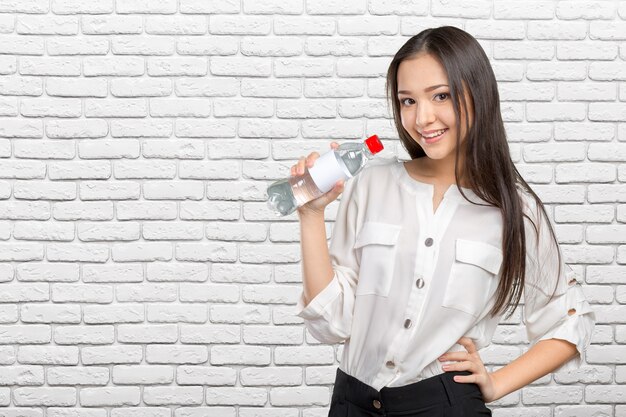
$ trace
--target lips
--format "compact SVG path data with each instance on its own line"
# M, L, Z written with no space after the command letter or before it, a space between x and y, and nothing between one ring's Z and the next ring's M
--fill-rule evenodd
M444 136L448 129L443 129L443 132L438 136L434 136L436 137L429 138L422 136L422 138L426 144L429 144L437 142Z
M427 139L435 137L437 136L432 136L431 135L437 132L440 132L438 136L439 136L447 130L448 130L448 128L445 128L441 129L427 131L419 132L421 136Z

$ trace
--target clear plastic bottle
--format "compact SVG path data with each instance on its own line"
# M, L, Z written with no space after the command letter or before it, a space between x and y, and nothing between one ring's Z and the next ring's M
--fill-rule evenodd
M270 185L267 190L268 198L267 202L270 209L278 214L276 216L285 216L291 214L299 207L331 190L336 182L341 179L346 180L355 176L363 169L368 160L372 159L374 155L382 150L383 146L376 134L361 142L349 142L341 144L337 149L330 150L319 157L315 162L314 166L309 169L305 166L304 174L279 180Z

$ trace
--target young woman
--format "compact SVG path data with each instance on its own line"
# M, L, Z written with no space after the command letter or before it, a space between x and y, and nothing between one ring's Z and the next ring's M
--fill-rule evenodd
M394 56L387 74L387 90L400 140L412 160L381 160L368 166L344 186L340 180L331 191L299 208L304 288L296 309L312 336L324 343L344 342L342 359L336 375L329 416L469 416L492 415L486 405L556 370L576 369L582 364L596 319L582 291L577 274L563 261L558 243L543 204L520 175L512 161L501 116L496 79L485 52L471 35L452 26L425 30L408 40ZM531 348L517 359L493 372L486 370L478 350L489 345L497 324L508 309L510 318L524 294L523 321ZM324 208L342 193L330 244L326 246ZM292 167L292 175L299 174L320 155L314 152Z

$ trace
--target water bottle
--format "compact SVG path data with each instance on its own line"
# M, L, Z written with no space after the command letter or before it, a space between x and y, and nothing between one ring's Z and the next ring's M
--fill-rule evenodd
M336 182L341 179L346 180L355 176L363 169L368 160L372 159L374 155L382 150L383 146L376 134L361 142L347 142L342 144L336 149L330 150L319 157L310 169L306 168L304 173L277 181L270 185L267 190L268 198L267 202L270 209L280 216L285 216L291 214L299 207L331 190Z

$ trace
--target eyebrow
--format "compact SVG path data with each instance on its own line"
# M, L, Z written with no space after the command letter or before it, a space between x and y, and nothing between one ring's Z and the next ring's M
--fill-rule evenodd
M424 90L426 92L428 92L436 89L443 86L449 86L445 84L438 84L429 87ZM398 94L409 94L412 92L405 90L402 90L398 91Z

